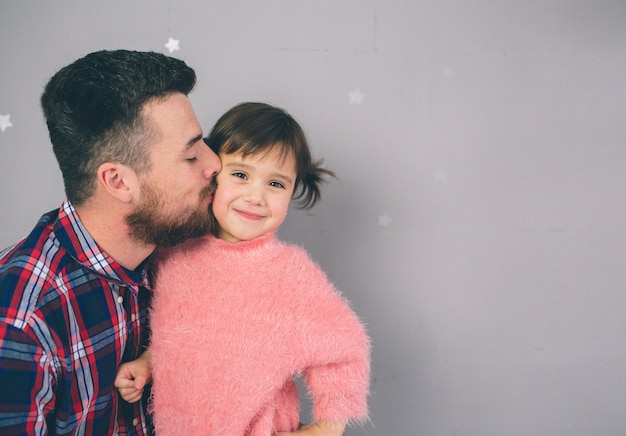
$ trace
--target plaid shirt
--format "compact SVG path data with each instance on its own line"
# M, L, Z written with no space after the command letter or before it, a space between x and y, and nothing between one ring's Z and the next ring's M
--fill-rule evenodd
M0 434L142 435L152 433L151 424L145 412L145 400L130 404L121 399L113 384L120 363L134 360L143 352L147 338L147 309L151 293L147 288L145 269L140 274L124 269L99 248L83 226L71 204L67 200L59 210L44 215L30 235L19 243L0 252Z

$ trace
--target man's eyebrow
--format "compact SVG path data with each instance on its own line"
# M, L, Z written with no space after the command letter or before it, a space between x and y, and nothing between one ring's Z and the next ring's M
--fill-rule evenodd
M199 134L193 138L185 145L185 149L187 150L193 147L198 141L202 139L202 134Z

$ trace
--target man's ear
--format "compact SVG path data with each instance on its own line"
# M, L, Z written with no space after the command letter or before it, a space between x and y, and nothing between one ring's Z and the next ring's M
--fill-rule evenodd
M133 201L138 192L139 184L138 178L136 172L128 166L117 163L105 163L99 166L97 173L98 177L98 182L102 189L110 195L120 201L129 203Z

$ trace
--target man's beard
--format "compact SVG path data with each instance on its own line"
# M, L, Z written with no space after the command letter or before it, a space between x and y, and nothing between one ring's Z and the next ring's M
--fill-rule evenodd
M193 238L207 234L212 228L212 218L207 206L205 210L197 209L187 218L162 216L163 210L167 209L162 202L158 192L144 184L143 191L146 200L136 211L126 217L126 222L129 227L131 237L140 242L160 246L172 246ZM200 199L203 200L215 190L214 185L205 187L200 194Z

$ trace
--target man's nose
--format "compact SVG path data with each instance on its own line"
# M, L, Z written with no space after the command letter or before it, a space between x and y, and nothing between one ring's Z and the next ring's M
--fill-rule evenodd
M203 174L206 179L211 179L215 177L221 170L221 161L218 155L210 148L207 146L203 148L203 156L202 156L204 167Z

